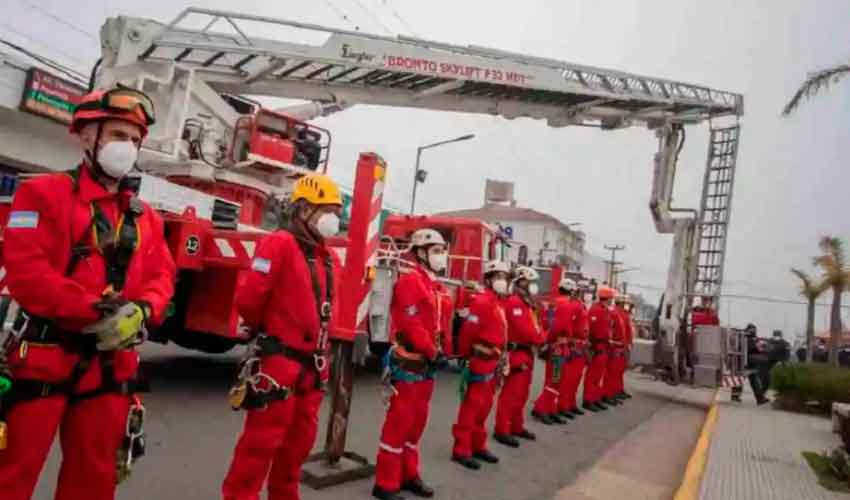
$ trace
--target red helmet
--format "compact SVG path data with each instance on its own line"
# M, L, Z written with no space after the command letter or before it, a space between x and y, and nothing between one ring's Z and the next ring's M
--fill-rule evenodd
M614 298L617 294L616 290L610 287L603 286L598 289L598 296L600 300L606 300Z
M134 89L120 87L110 90L97 90L83 96L74 111L70 128L72 133L78 134L84 125L89 122L111 119L123 120L137 125L141 128L143 137L147 135L149 126L154 123L154 111L153 104L149 97L143 93Z

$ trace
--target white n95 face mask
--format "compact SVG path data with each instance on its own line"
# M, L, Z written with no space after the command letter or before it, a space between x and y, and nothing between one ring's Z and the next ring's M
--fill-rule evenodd
M138 158L138 149L134 143L127 141L112 141L100 147L97 156L97 162L106 175L115 180L119 180L126 176L134 167Z
M538 294L539 292L539 288L537 283L532 283L528 286L528 290L529 294L533 296Z
M508 291L508 284L507 280L503 279L499 279L492 282L492 288L494 292L500 295L506 295Z
M429 266L434 272L442 272L447 266L448 254L444 252L443 253L431 254L428 256L428 260Z
M334 213L325 213L319 217L316 223L316 231L324 238L333 236L339 233L340 221L339 217Z

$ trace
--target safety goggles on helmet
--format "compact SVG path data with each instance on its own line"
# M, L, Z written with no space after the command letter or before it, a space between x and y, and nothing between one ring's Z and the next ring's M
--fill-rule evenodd
M83 100L77 107L77 111L97 110L109 112L124 113L134 112L140 110L146 121L146 125L149 126L155 124L155 111L153 102L147 95L140 91L131 88L119 87L105 92L97 99Z

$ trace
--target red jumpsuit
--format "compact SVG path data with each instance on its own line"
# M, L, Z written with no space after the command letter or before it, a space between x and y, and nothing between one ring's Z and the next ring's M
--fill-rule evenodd
M507 321L498 296L490 289L472 299L468 315L461 329L458 344L458 355L468 360L470 378L464 399L460 406L456 423L453 427L454 444L453 455L460 457L470 457L475 453L487 451L486 422L492 407L499 378L502 374L497 373L500 355L505 350L507 341ZM472 349L476 343L494 351L492 357Z
M88 167L80 167L78 179L64 173L41 176L22 183L15 195L5 236L4 252L7 283L12 296L28 314L53 322L57 334L70 340L82 340L81 329L101 318L93 306L107 287L106 260L94 243L92 214L96 205L114 229L129 202L129 192L110 193L89 174ZM25 500L30 498L57 431L61 426L60 440L63 458L55 498L59 500L106 500L114 498L116 479L116 455L124 436L129 406L129 396L114 391L70 403L65 393L21 401L8 409L7 420L9 435L8 448L0 453L0 496L5 500ZM145 204L142 213L136 218L137 244L130 261L122 294L127 300L144 301L150 306L153 321L160 321L173 292L175 267L164 238L163 222L156 212ZM15 380L56 384L72 380L72 373L81 360L80 355L57 345L29 342L9 353L9 361ZM74 394L89 392L101 388L102 372L101 361L112 359L115 382L125 382L135 377L140 357L133 349L127 349L95 356L75 387ZM90 251L68 272L72 248L84 244Z
M626 328L624 312L621 308L615 306L611 313L613 324L611 342L609 348L609 355L603 385L603 397L612 398L621 392L622 382L624 371Z
M629 357L633 342L633 337L634 325L633 325L630 313L624 309L620 309L625 327L624 352L621 361L618 390L618 394L625 392L624 379L625 372L628 367Z
M592 350L592 356L585 379L584 390L584 404L598 402L603 396L603 390L602 381L607 367L609 344L611 338L613 317L608 305L601 302L595 302L588 311L589 321L589 339Z
M519 295L512 295L503 301L503 305L508 324L509 358L510 372L506 378L498 399L495 428L495 435L510 435L525 431L524 422L524 410L528 400L533 371L534 361L533 346L542 344L545 340L534 311Z
M394 390L382 429L376 463L376 485L386 491L397 492L403 483L419 479L419 443L427 423L434 386L432 367L428 366L419 372L413 372L400 368L392 370L391 377ZM395 285L391 306L391 318L396 337L396 344L409 352L422 356L427 364L438 356L439 351L436 340L443 321L440 316L443 312L438 296L438 284L430 273L420 264L414 269L401 275Z
M265 409L246 411L243 431L235 448L231 465L222 486L224 500L254 500L259 498L260 491L267 477L269 500L298 499L301 468L315 441L319 409L324 393L322 386L328 375L326 367L320 374L312 362L299 361L282 353L261 357L261 371L292 391L288 398L271 402ZM293 235L286 231L278 231L263 239L257 247L251 269L243 273L236 295L237 308L247 324L255 330L261 329L268 335L276 338L285 346L306 356L327 353L327 341L323 346L317 302L327 300L327 261L331 259L333 298L338 298L339 264L335 254L322 245L310 247L315 260L312 266L320 286L320 296L316 297L312 282L311 271L303 249ZM336 317L338 300L332 300L331 318Z
M454 317L453 313L454 309L454 301L450 292L447 288L440 283L435 281L434 284L438 299L438 309L437 314L440 319L439 334L440 350L447 356L452 356L455 352L453 344L453 323Z
M556 318L555 327L568 329L569 335L570 355L563 372L559 389L558 412L566 412L577 408L576 394L582 379L587 362L587 353L588 323L589 319L588 312L583 303L576 298L570 298L560 314L556 311ZM559 325L562 320L565 326Z
M546 343L549 349L547 359L545 364L546 368L544 385L540 395L535 402L534 412L545 415L551 415L557 412L561 381L565 375L566 361L570 354L570 350L567 344L568 340L571 335L572 322L568 317L570 306L569 298L565 296L559 296L554 301L554 317L547 336Z

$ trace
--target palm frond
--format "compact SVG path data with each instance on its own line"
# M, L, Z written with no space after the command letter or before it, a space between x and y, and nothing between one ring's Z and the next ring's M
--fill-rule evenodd
M796 268L791 268L791 273L798 277L801 281L800 290L800 294L804 297L811 300L815 299L828 288L828 284L822 281L816 282L813 279L808 273Z
M844 243L840 238L831 236L824 236L819 240L819 245L822 255L818 256L813 259L813 263L817 266L821 268L824 281L829 282L830 286L841 288L845 288L850 282L850 271L847 267L847 258L845 250Z
M783 115L788 116L796 110L804 99L809 99L815 96L822 90L837 82L844 77L850 72L850 65L844 64L810 73L807 78L796 92L789 102L785 106L783 110Z

